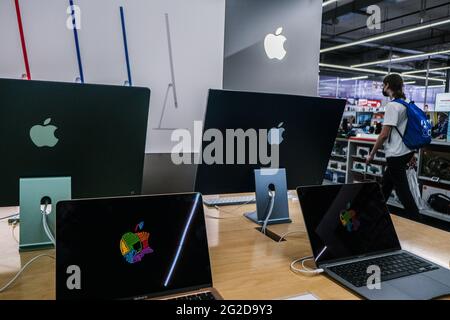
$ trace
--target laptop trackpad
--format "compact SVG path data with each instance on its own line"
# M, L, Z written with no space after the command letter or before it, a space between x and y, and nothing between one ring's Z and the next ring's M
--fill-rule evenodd
M427 277L423 275L418 275L411 277L406 277L389 281L388 283L400 291L405 292L409 295L415 299L430 299L444 295L449 293L449 287L448 287L437 281Z

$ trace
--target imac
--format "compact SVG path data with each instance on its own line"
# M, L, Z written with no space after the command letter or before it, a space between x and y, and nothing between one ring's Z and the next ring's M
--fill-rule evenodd
M0 206L20 206L20 249L34 249L54 244L54 240L51 230L56 221L54 212L58 201L71 199L132 195L141 194L150 93L150 89L133 87L0 79Z
M342 100L303 96L222 90L216 90L210 89L204 123L204 135L210 128L221 133L225 140L226 147L222 151L224 160L220 163L209 164L202 161L197 168L195 190L205 195L225 194L251 192L255 192L255 170L270 167L259 157L261 148L269 150L274 143L279 156L279 168L285 169L287 189L292 190L299 186L322 184L327 165L344 109L346 101ZM229 135L229 130L240 131L248 134L245 140L245 159L238 154L239 142L226 139ZM250 144L255 143L250 134L252 130L257 132L257 157L252 157ZM210 147L211 141L202 140L202 154ZM261 129L268 133L266 137L260 135ZM229 147L231 142L235 142L233 147Z

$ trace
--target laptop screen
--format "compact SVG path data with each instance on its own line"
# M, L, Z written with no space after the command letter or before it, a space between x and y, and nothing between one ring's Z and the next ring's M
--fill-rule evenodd
M57 209L57 287L56 293L58 299L114 299L158 296L195 289L212 286L212 281L206 231L201 194L177 194L171 195L100 199L60 202Z
M299 187L297 190L302 211L315 259L318 264L358 256L366 255L384 251L400 249L400 244L378 183L359 183L357 184L316 186L308 187Z

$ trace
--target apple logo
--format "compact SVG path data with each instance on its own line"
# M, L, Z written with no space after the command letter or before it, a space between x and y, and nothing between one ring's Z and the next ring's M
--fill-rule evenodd
M128 232L123 235L120 241L120 249L122 255L128 263L132 264L141 261L144 256L154 252L152 248L149 245L149 239L150 233L143 231L144 223L143 221L136 225L134 232Z
M264 41L264 46L266 54L270 60L275 58L279 60L281 60L285 57L286 53L286 51L284 47L284 43L288 39L282 35L281 34L284 28L280 27L276 30L275 34L267 34Z
M32 141L37 147L54 147L58 143L59 139L55 137L55 131L57 130L57 126L51 125L50 126L51 118L49 118L44 121L43 125L36 125L31 128L29 133Z
M271 145L278 145L282 143L283 141L283 134L285 130L283 127L282 129L283 123L282 121L276 128L273 128L269 130L268 137L268 143Z

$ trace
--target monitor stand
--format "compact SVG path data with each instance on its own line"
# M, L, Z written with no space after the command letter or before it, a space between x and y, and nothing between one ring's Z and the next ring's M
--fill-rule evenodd
M47 214L46 218L50 233L55 234L56 224L56 205L59 201L71 199L71 177L53 177L49 178L20 178L20 240L19 251L44 249L53 247L53 243L45 231L43 223L43 215L41 206L43 202L47 202Z
M274 196L273 210L267 224L275 224L290 223L292 222L289 216L287 189L286 174L285 169L279 169L266 168L262 169L258 169L254 170L255 177L256 211L245 213L244 216L250 220L260 225L263 225L268 213L272 198ZM271 196L270 191L274 191Z

